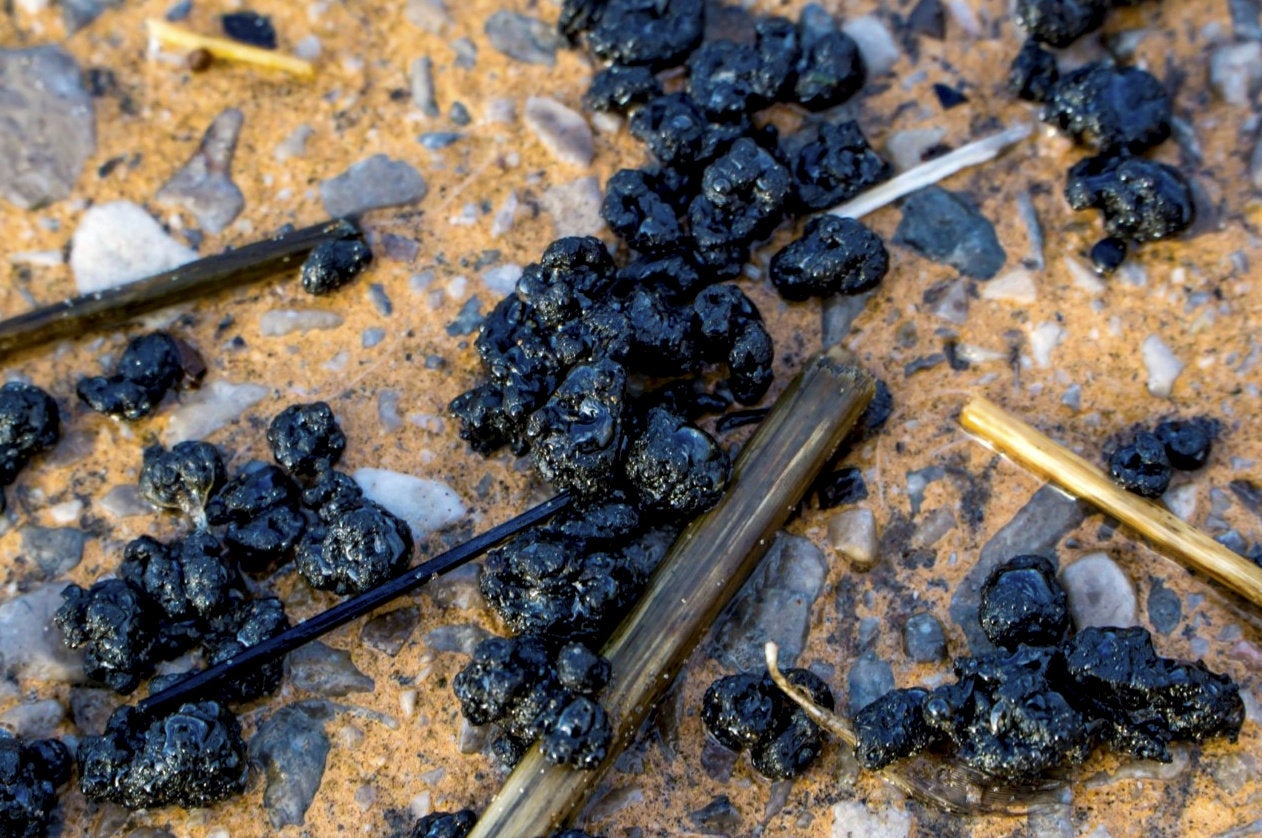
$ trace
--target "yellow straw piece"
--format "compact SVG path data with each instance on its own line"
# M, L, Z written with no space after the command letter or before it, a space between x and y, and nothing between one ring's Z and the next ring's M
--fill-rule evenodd
M1129 526L1163 552L1184 564L1213 578L1257 605L1262 607L1262 568L1231 551L1157 504L1120 488L1101 470L984 398L976 397L964 407L959 420L963 427L1022 465Z
M148 19L146 23L149 35L163 45L191 52L198 49L204 49L217 59L244 63L271 70L278 70L305 79L311 79L315 73L314 65L307 61L288 55L239 43L229 39L199 34L160 20Z

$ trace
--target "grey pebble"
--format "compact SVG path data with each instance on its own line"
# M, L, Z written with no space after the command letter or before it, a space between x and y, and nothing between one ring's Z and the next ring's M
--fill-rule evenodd
M909 32L936 40L942 40L945 36L945 13L940 0L919 0L907 17L906 27Z
M495 49L511 58L525 63L551 66L555 65L555 55L559 45L559 37L551 26L539 19L515 12L501 10L492 15L486 22L484 30L491 44Z
M894 688L895 683L891 665L877 656L875 652L869 651L860 655L852 666L847 676L848 690L848 710L851 717L870 703Z
M1234 34L1240 39L1257 40L1262 40L1262 4L1255 0L1228 0L1228 5L1232 21Z
M344 322L343 316L335 312L319 309L296 310L292 309L275 309L263 313L259 318L259 333L266 337L280 337L295 333L304 333L315 330L329 330L337 328Z
M905 201L902 207L903 214L894 236L895 243L909 247L931 260L953 266L966 275L978 279L988 279L994 276L1006 261L1006 254L999 242L993 225L963 196L932 185L913 193Z
M385 330L379 327L370 327L364 329L361 335L361 347L365 349L373 348L383 342L387 334Z
M416 259L420 251L420 245L415 239L392 233L384 233L378 238L383 257L394 261L410 263ZM376 287L381 288L380 283L374 283L370 288L370 300L382 315L389 315L389 311L382 312L378 297L373 296L371 288ZM386 306L389 307L389 297L384 297Z
M304 123L297 126L280 142L274 147L273 154L275 161L282 163L292 158L305 156L308 140L316 133L312 127Z
M45 45L26 49L0 50L0 92L3 96L3 117L0 121L0 195L23 209L35 209L69 196L86 162L95 150L94 113L91 97L82 85L80 68L70 53L58 46Z
M438 131L424 133L417 138L420 145L428 150L440 150L446 148L463 139L464 134L452 131Z
M933 663L946 659L946 639L944 629L940 621L930 613L918 613L908 618L904 627L903 639L906 652L909 658L918 663Z
M368 286L367 295L369 300L378 314L384 317L392 316L393 310L392 302L384 287L381 283L372 283Z
M285 666L287 677L294 686L307 691L328 696L342 696L355 692L372 692L375 688L374 680L356 668L348 652L331 648L320 642L316 641L293 651L286 657Z
M1217 94L1229 104L1244 107L1249 105L1252 96L1262 83L1262 44L1254 40L1238 43L1228 43L1216 47L1211 54L1209 61L1210 84Z
M690 812L688 816L694 827L699 833L707 835L724 835L735 834L740 828L742 821L741 816L729 797L725 794L716 796L706 805L700 809Z
M481 752L489 746L492 738L493 726L488 725L477 726L470 724L462 715L457 735L457 749L460 754L468 755Z
M523 113L524 123L559 162L581 167L590 166L594 155L594 143L591 129L583 115L550 97L533 96L527 99Z
M280 708L261 724L248 746L250 761L262 768L267 779L263 802L273 829L288 825L301 825L322 781L330 745L323 723L295 705Z
M228 108L216 116L207 129L197 150L189 160L166 181L156 194L155 199L158 204L184 209L193 215L204 230L212 234L220 234L242 211L245 204L244 195L231 178L230 167L243 123L243 113L235 108Z
M962 325L966 323L970 305L969 281L962 279L949 280L944 286L935 288L936 294L930 295L926 292L926 303L930 304L931 313L947 322L957 325Z
M443 0L407 0L404 12L405 18L411 23L421 29L432 34L442 34L452 22L451 14Z
M398 160L392 160L383 154L377 154L351 165L345 172L321 183L320 190L325 209L333 217L353 215L372 209L416 203L426 196L428 189L425 179L408 163Z
M735 752L718 743L713 737L707 735L701 750L700 761L702 768L711 779L721 784L726 784L730 779L739 755Z
M419 608L415 606L405 606L377 616L366 622L360 630L360 640L371 648L392 657L398 654L413 633L420 618Z
M1262 489L1247 479L1239 479L1229 482L1228 487L1238 500L1251 512L1262 521Z
M71 718L82 735L99 735L104 730L110 716L123 700L119 695L108 689L84 687L72 687L69 698Z
M451 653L456 652L468 655L472 655L475 648L482 640L490 636L488 630L473 624L451 624L437 627L426 634L424 640L427 647L432 651L442 653Z
M53 616L62 603L60 593L64 586L58 582L33 590L0 605L0 655L3 659L3 671L7 676L63 683L81 683L84 679L82 650L72 650L67 648L60 630L52 621Z
M0 727L4 727L19 737L29 739L47 738L55 734L58 727L65 717L65 710L59 701L49 698L15 706L0 715Z
M427 116L432 118L440 115L440 110L437 104L433 76L433 62L430 57L426 56L412 61L409 67L409 76L410 90L413 104Z
M168 8L164 15L165 19L170 22L180 22L186 19L190 15L192 8L192 4L191 0L179 0Z
M45 578L51 579L59 576L78 566L83 557L84 548L89 536L83 531L76 528L53 528L31 525L20 529L22 554L29 560L33 560L40 569Z
M556 184L548 188L540 198L540 202L546 212L553 218L556 237L597 235L606 228L600 213L601 204L603 199L599 181L596 176L588 176L566 183Z
M822 591L828 568L823 552L808 539L780 532L756 572L745 583L717 627L711 655L726 667L735 670L748 670L763 666L765 642L774 641L780 646L780 659L784 666L793 666L805 645L809 631L812 606Z
M1153 579L1147 598L1147 613L1149 622L1153 630L1159 634L1167 635L1176 628L1182 617L1182 602L1176 593L1165 586L1161 579Z
M845 295L837 294L825 299L821 307L821 326L824 348L839 344L848 336L852 325L864 308L874 292L855 295Z
M988 540L980 552L978 560L965 576L952 598L949 608L950 617L963 631L973 655L994 651L994 647L981 630L977 615L981 585L998 564L1017 555L1028 554L1053 555L1055 547L1064 535L1079 525L1085 516L1086 507L1049 484L1040 488L1016 514Z
M453 63L458 68L468 70L475 69L477 62L477 45L467 37L456 38L450 43L455 56Z
M449 111L449 117L453 123L459 126L467 126L472 122L472 118L466 106L460 102L454 102Z
M1095 552L1081 557L1061 572L1061 582L1067 594L1070 612L1076 629L1080 631L1086 628L1107 626L1126 627L1137 625L1137 599L1134 585L1121 567L1105 553Z
M455 320L447 325L446 332L451 336L461 336L471 334L479 328L483 319L481 312L481 303L479 297L475 295L468 300L462 307Z
M403 425L403 419L399 416L398 407L401 396L399 390L383 389L378 392L377 414L383 430L388 433L392 433Z

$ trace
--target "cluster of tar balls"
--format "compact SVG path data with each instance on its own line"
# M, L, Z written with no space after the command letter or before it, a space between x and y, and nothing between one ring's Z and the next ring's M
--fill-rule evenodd
M200 645L206 664L219 663L289 627L281 601L273 597L250 599L243 574L267 573L292 558L299 573L314 587L339 593L357 593L379 585L406 568L413 547L409 525L363 496L356 482L335 468L347 441L327 403L319 402L288 407L272 420L266 436L276 464L251 462L229 479L220 451L207 442L183 442L168 450L157 446L146 449L139 479L140 495L158 507L186 514L196 529L169 544L144 535L127 544L116 577L95 582L89 589L68 585L55 618L69 646L84 649L86 675L121 693L130 693L151 673L157 660L170 660ZM244 788L246 765L239 724L223 703L252 700L276 691L284 673L278 659L221 686L215 700L185 705L172 714L149 719L128 706L113 713L103 734L84 738L78 749L80 785L88 799L112 801L134 809L167 805L200 806L237 793ZM156 692L182 675L151 679L150 690Z
M1201 468L1208 460L1219 427L1215 419L1195 418L1187 420L1170 420L1159 423L1152 431L1142 430L1135 433L1131 441L1113 452L1108 461L1110 475L1123 488L1147 498L1156 498L1164 494L1169 485L1174 469L1189 471Z
M1075 210L1094 208L1102 212L1107 237L1093 246L1090 256L1098 273L1113 273L1126 257L1129 242L1146 242L1167 238L1185 229L1194 221L1194 205L1190 184L1177 168L1140 156L1170 136L1171 103L1163 84L1151 74L1141 69L1095 61L1061 76L1054 56L1044 46L1060 48L1101 27L1111 5L1131 5L1130 0L1016 0L1015 16L1030 35L1012 65L1008 84L1019 97L1044 104L1042 118L1061 129L1095 153L1070 167L1064 195Z
M1211 672L1201 662L1187 663L1158 656L1146 628L1090 627L1072 635L1066 595L1058 583L1052 563L1042 556L1024 555L1012 559L995 569L982 587L979 615L982 629L999 651L954 661L955 682L933 688L894 689L860 710L854 718L858 757L865 767L876 770L927 748L952 750L962 763L989 776L1007 780L1028 779L1062 765L1082 762L1097 744L1134 757L1170 762L1169 743L1223 736L1235 741L1245 717L1239 690L1228 676Z
M465 838L475 825L478 816L471 810L466 809L455 812L434 812L421 818L414 826L410 834L410 838ZM568 829L551 833L547 838L598 838L578 829Z
M844 102L862 87L867 72L856 44L823 9L809 5L797 23L777 16L757 20L754 43L701 42L707 5L701 0L665 0L651 5L633 0L566 0L558 23L562 35L609 63L594 79L584 101L591 109L629 114L631 133L646 144L655 161L644 169L623 169L610 179L600 214L631 251L619 265L601 240L590 237L561 238L524 270L515 290L488 315L475 342L487 379L451 402L463 438L482 455L507 446L517 455L529 455L541 478L574 496L574 508L490 554L480 577L481 590L517 638L486 640L453 684L463 712L473 724L499 724L493 751L510 766L537 737L547 760L591 768L604 757L610 734L608 721L594 698L604 678L567 683L566 659L598 660L584 644L598 642L632 602L679 527L720 500L732 469L726 450L695 423L701 416L762 399L772 382L773 343L753 302L733 283L755 247L787 220L835 205L890 176L890 166L871 150L856 124L816 121L783 142L773 126L755 127L754 114L780 101L819 111ZM772 256L769 280L788 299L867 292L884 278L889 260L880 238L853 219L824 216L808 222L801 236ZM685 89L667 94L654 73L683 64L688 69ZM695 377L721 364L728 375L709 391Z

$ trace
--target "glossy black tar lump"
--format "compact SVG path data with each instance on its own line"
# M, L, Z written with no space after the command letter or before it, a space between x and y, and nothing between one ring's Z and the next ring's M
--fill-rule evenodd
M313 295L325 295L347 284L366 269L372 261L372 252L359 235L323 242L315 247L303 262L300 273L301 283L304 290Z
M788 779L802 773L818 756L822 747L823 735L801 708L788 699L771 680L769 674L746 672L720 678L708 687L702 701L702 718L707 730L724 746L737 751L749 750L753 767L764 776L774 780ZM790 682L808 693L815 704L831 710L834 706L831 692L821 679L806 669L789 669L784 673Z
M1143 242L1167 238L1189 227L1195 219L1195 208L1189 183L1179 170L1160 162L1123 155L1102 155L1083 159L1070 168L1065 189L1066 201L1076 210L1095 208L1103 212L1105 229L1109 236Z
M1171 477L1171 467L1165 447L1160 438L1149 432L1144 431L1136 434L1131 443L1120 447L1108 459L1109 472L1114 481L1127 490L1148 498L1160 497L1167 490Z
M881 282L889 268L888 254L880 237L856 220L832 215L821 215L808 222L801 237L785 246L772 257L768 271L769 279L785 299L797 300L841 294L854 295L870 290Z
M49 395L40 388L13 380L0 387L0 486L11 484L34 456L54 446L60 436L60 420L57 405ZM3 497L0 495L0 513L4 508Z
M471 810L466 809L455 812L433 812L419 819L410 832L410 838L463 838L471 831L477 820L476 814Z
M114 374L107 376L92 376L80 380L76 388L80 399L94 411L132 421L151 414L167 391L179 384L184 377L183 350L172 336L164 332L153 332L131 340L119 360Z
M1170 134L1171 106L1169 96L1160 81L1146 71L1131 67L1118 68L1099 62L1086 65L1061 76L1043 110L1043 120L1067 132L1079 142L1099 151L1139 153L1165 140Z
M55 739L23 741L0 729L0 834L14 838L36 838L45 834L53 811L57 804L57 788L69 781L72 764L70 752L63 743Z
M1169 761L1169 742L1224 736L1235 741L1245 715L1238 688L1227 676L1210 672L1201 662L1189 663L1158 657L1146 628L1090 628L1063 640L1063 594L1051 573L1050 561L1022 555L998 567L988 581L982 612L987 635L1010 647L991 654L955 661L956 681L931 689L894 689L860 710L854 719L858 756L865 767L877 769L929 747L949 748L966 765L1003 780L1024 780L1062 765L1082 762L1098 744L1132 756ZM1036 604L1018 608L1013 598L1027 594Z
M203 509L210 496L221 488L226 479L225 465L217 448L209 443L197 441L184 441L167 450L158 445L145 448L139 479L139 490L142 497L160 508L178 510L190 515Z
M132 707L122 706L112 714L102 735L83 737L77 753L80 788L88 800L114 802L131 809L154 808L173 804L189 808L207 806L244 791L248 770L245 745L237 718L220 704L211 701L183 705L172 713L148 720Z

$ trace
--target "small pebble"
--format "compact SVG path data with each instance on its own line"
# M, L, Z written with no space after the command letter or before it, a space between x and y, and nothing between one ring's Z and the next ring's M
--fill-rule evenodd
M173 240L142 207L128 201L112 201L93 205L83 214L72 238L70 261L78 293L87 294L121 285L180 266L197 258L197 253Z
M1148 594L1146 603L1148 619L1153 631L1163 635L1168 635L1176 628L1182 617L1182 604L1178 595L1173 591L1165 586L1161 579L1154 579Z
M396 656L412 635L420 618L420 609L415 606L405 606L376 616L367 621L360 630L360 638L365 645L391 657ZM417 697L413 693L413 701Z
M1137 598L1134 585L1119 565L1104 553L1098 552L1083 556L1061 571L1061 581L1067 594L1074 627L1078 631L1094 626L1128 627L1137 625Z
M941 622L930 613L922 612L908 618L904 627L903 638L905 651L910 659L918 663L934 663L945 659L947 651L945 632Z
M277 830L288 825L302 826L307 811L322 783L330 744L322 721L315 719L295 704L280 708L261 724L249 743L249 760L263 768L266 784L263 796L263 805L272 828Z
M999 242L993 225L965 197L932 185L913 193L902 204L902 216L893 238L894 243L910 247L929 259L953 266L967 276L979 279L990 279L1002 268L1007 257Z
M243 114L239 109L229 108L218 114L206 130L198 149L191 158L164 183L155 196L155 201L159 204L184 209L191 213L206 232L216 234L222 232L242 211L245 205L244 195L231 178L230 167L244 120Z
M867 570L877 561L878 537L875 517L872 511L866 508L858 508L843 511L831 517L828 523L829 543L858 570Z
M383 154L377 154L355 163L342 173L320 183L320 193L326 211L333 217L355 215L371 209L412 204L423 199L429 190L425 180L409 163L398 160L392 160Z
M28 525L20 529L21 543L21 555L28 560L33 561L45 577L51 579L59 577L78 566L82 560L88 534L76 528L50 528L33 525Z
M331 648L319 641L315 641L293 651L286 657L285 664L287 679L297 688L327 696L337 697L356 692L372 692L375 688L374 681L359 670L353 663L349 652Z
M221 15L221 23L225 34L230 38L262 49L275 49L277 45L276 32L269 18L251 11L244 11Z
M344 321L343 316L331 311L312 309L297 310L293 309L276 309L262 313L259 318L259 333L266 337L280 337L295 333L304 333L314 330L328 330L338 328Z
M555 56L559 43L559 38L553 27L536 18L515 12L500 10L487 19L484 30L492 47L511 58L524 63L551 66L555 65Z
M404 10L405 19L422 30L431 34L440 35L452 24L453 20L444 0L407 0Z
M235 384L217 378L184 398L170 413L164 440L169 446L187 440L202 440L229 423L243 417L250 407L270 394L270 390L262 385L251 383Z
M351 475L364 491L365 497L376 502L409 524L416 539L420 540L430 533L453 524L466 514L466 507L457 494L444 483L384 469L360 468Z
M1127 255L1127 246L1124 240L1114 237L1107 237L1097 242L1091 249L1090 256L1093 267L1098 275L1104 276L1111 275L1121 266Z
M433 61L429 56L413 59L409 67L410 90L413 104L427 116L432 118L440 116L440 110L437 104L433 76Z
M594 154L593 137L590 126L581 114L550 97L528 97L523 114L526 125L559 162L586 168L591 164Z
M848 691L848 712L852 718L860 710L895 687L894 677L890 664L880 658L871 650L860 655L851 667L847 677Z

